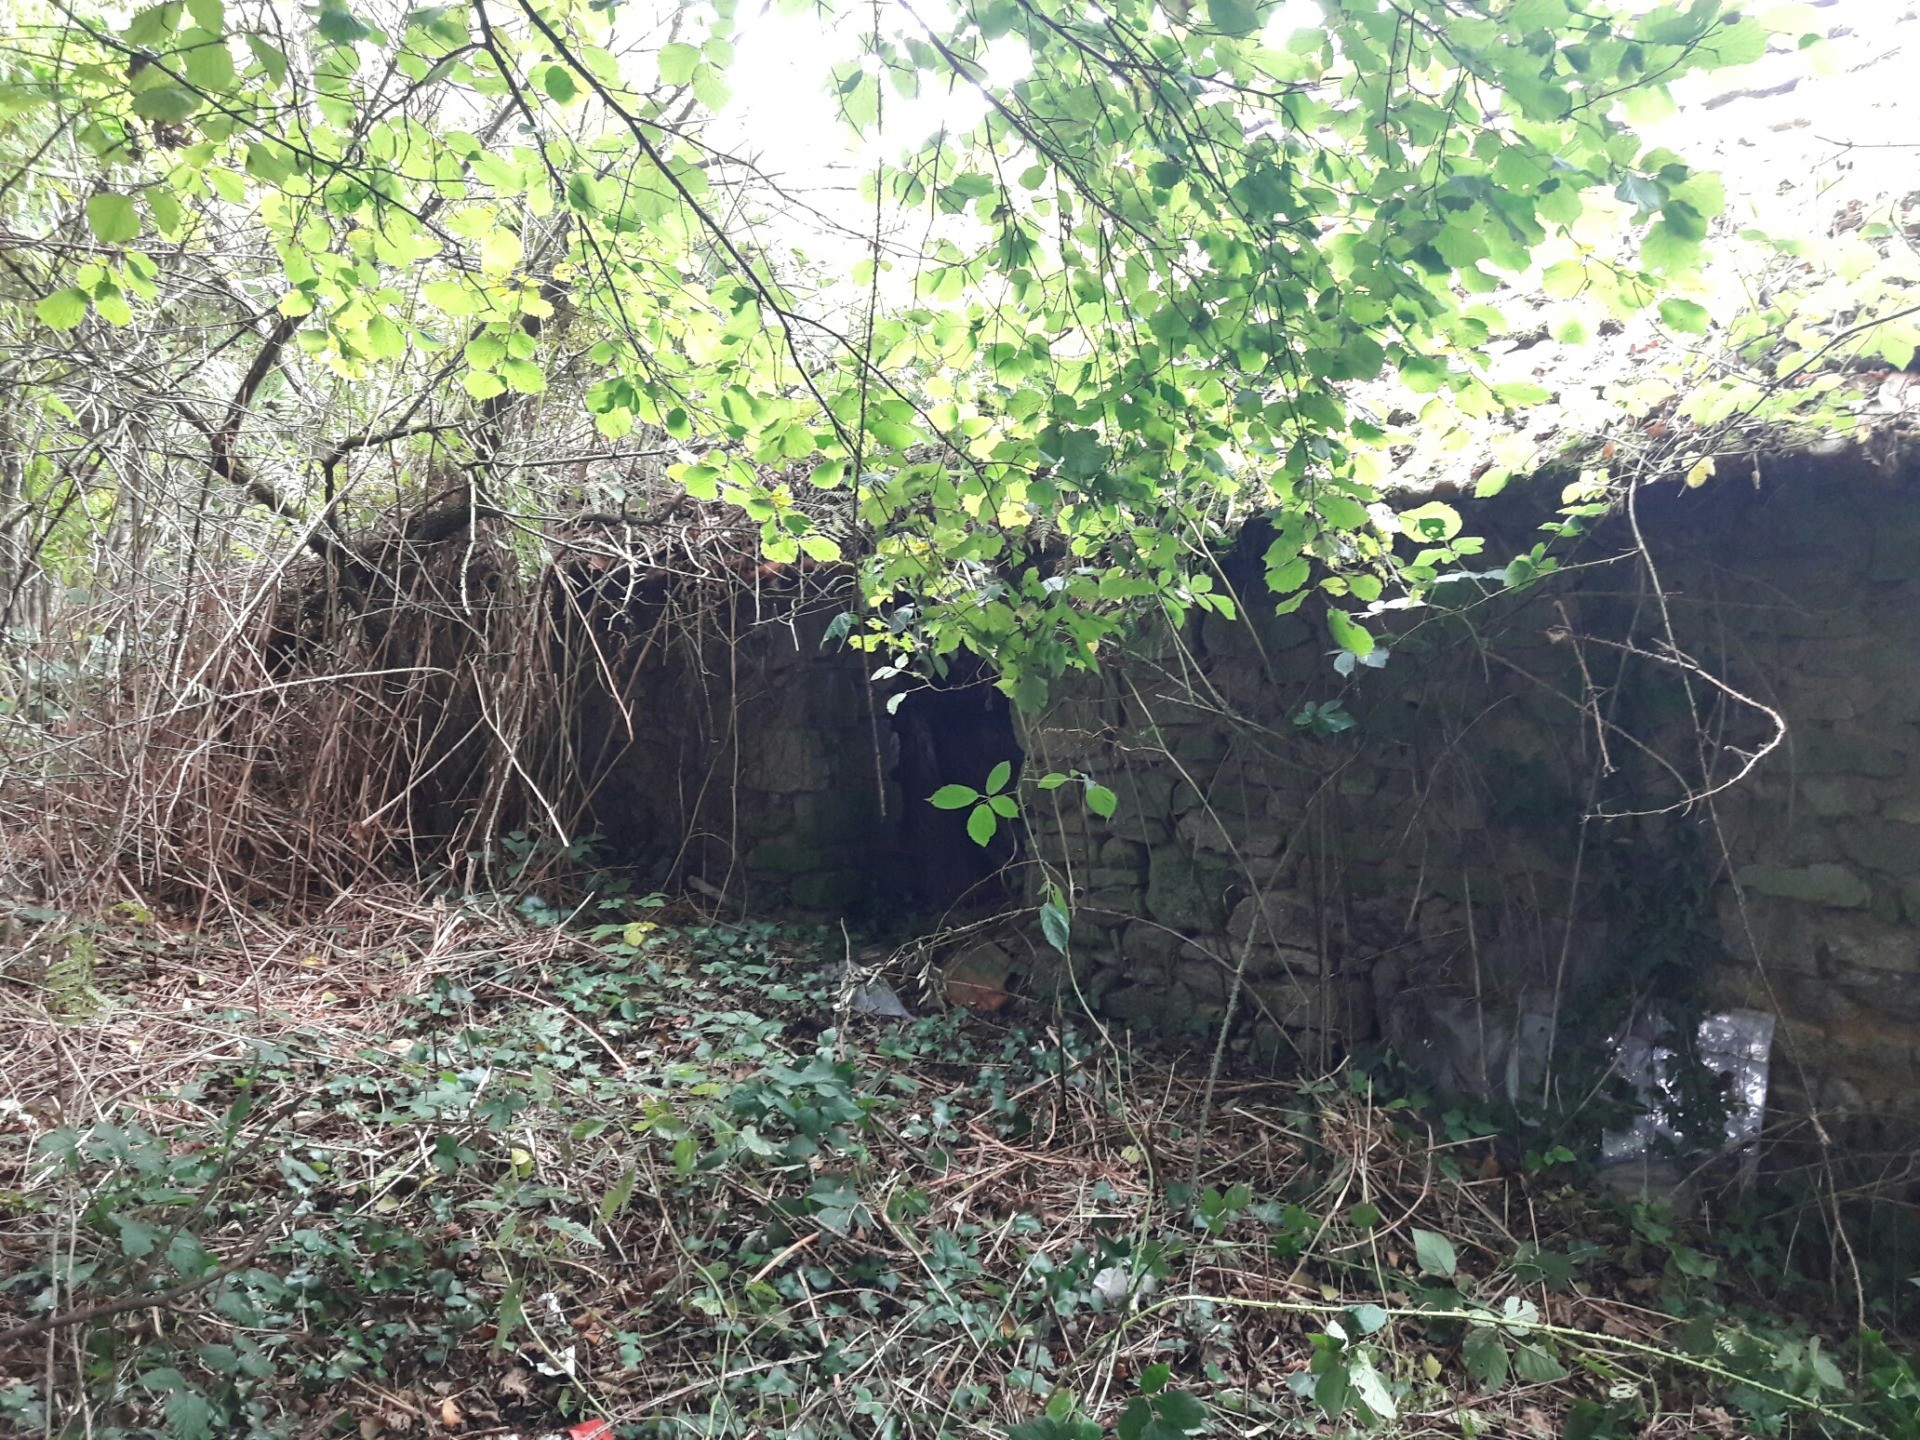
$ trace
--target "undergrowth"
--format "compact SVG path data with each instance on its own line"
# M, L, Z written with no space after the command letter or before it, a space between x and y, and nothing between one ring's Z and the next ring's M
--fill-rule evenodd
M1406 1096L1387 1101L1359 1071L1291 1087L1222 1083L1204 1136L1193 1133L1201 1088L1058 1015L1007 1028L955 1013L896 1023L856 1012L839 934L633 920L583 937L496 914L437 912L365 958L356 1024L337 990L306 1019L244 996L242 957L184 941L144 914L89 927L40 917L40 972L0 972L49 1039L44 1055L193 1033L204 1051L151 1086L134 1070L91 1087L12 1085L0 1195L0 1428L62 1436L536 1434L576 1425L582 1435L1180 1440L1195 1434L1920 1436L1920 1383L1880 1335L1817 1336L1739 1283L1736 1259L1658 1209L1597 1200L1554 1154L1504 1166L1458 1115L1432 1130ZM306 937L281 938L279 962L296 979L332 972ZM193 989L165 1010L142 988L157 966ZM58 967L89 955L84 1004Z

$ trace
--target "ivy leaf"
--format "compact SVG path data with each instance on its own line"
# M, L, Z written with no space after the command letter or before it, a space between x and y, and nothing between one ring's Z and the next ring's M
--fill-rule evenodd
M104 244L122 244L136 239L140 232L139 216L131 197L112 192L103 192L93 196L87 201L85 209L87 223L94 236Z
M984 847L993 839L998 827L998 820L991 806L983 803L976 806L969 815L966 828L969 836L976 844Z
M113 1220L118 1229L122 1253L130 1258L139 1259L151 1253L161 1238L163 1233L160 1229L129 1218L114 1216Z

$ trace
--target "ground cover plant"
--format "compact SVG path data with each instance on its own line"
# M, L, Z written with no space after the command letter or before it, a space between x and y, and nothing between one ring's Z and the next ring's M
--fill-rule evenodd
M1488 1126L1352 1070L1307 1083L1227 1077L1199 1134L1200 1083L1062 1011L997 1024L956 1011L896 1022L854 1008L842 933L719 924L653 910L589 932L469 904L420 909L396 894L294 930L255 917L231 940L131 906L92 918L37 911L16 921L28 942L3 977L11 1013L0 1187L0 1408L20 1433L117 1436L472 1434L1098 1437L1163 1440L1191 1434L1916 1435L1920 1393L1908 1361L1824 1306L1777 1251L1772 1273L1655 1207L1598 1200L1564 1160L1492 1145Z

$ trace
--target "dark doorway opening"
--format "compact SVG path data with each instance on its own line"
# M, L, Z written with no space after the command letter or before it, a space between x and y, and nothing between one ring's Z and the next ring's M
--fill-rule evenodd
M983 847L967 833L968 809L942 810L928 800L943 785L960 784L983 792L994 768L1005 761L1016 782L1024 759L1016 738L1009 701L991 682L976 676L909 692L900 701L893 716L898 758L895 776L903 802L900 837L905 881L916 902L926 910L941 912L983 909L1001 905L1014 894L1014 871L1023 847L1018 820L1000 819L992 840Z

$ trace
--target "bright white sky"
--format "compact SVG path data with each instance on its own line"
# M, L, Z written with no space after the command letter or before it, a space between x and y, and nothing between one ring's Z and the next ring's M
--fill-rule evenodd
M734 96L712 132L720 147L759 157L767 173L813 196L837 191L850 203L858 186L852 176L871 170L879 153L892 158L943 129L966 130L983 118L985 107L977 92L960 83L907 100L888 88L883 99L882 132L878 140L861 146L842 123L821 79L832 66L859 52L863 36L859 32L831 31L812 13L784 14L771 11L744 23L728 80ZM1316 0L1283 0L1270 22L1267 35L1283 40L1295 30L1318 25L1323 15ZM995 83L1013 83L1026 72L1027 58L1022 44L1009 40L989 51L986 69ZM946 8L934 0L914 5L915 12L933 20ZM853 201L852 225L870 226L870 217ZM889 2L881 8L887 23L897 23L898 16L887 16Z
M1731 218L1773 232L1825 236L1840 205L1856 198L1871 208L1912 189L1920 121L1920 0L1822 0L1784 5L1758 0L1756 14L1781 21L1789 35L1775 40L1774 52L1749 68L1693 76L1676 87L1677 112L1640 126L1647 139L1725 177ZM859 183L882 153L894 158L943 127L959 130L978 122L984 106L964 84L908 100L887 89L880 137L862 145L841 122L823 79L834 65L860 53L864 36L858 28L829 29L811 10L782 15L769 4L763 14L743 20L728 81L733 97L708 134L719 147L758 160L765 172L849 231L837 237L816 218L789 214L772 218L775 237L801 249L831 280L850 281L873 225L871 202L859 199ZM1269 44L1321 22L1316 0L1284 0L1267 28ZM1012 40L987 58L995 81L1017 81L1025 64L1024 48ZM947 0L880 0L883 24L904 24L903 3L936 20ZM1829 37L1809 51L1795 50L1788 41L1804 31ZM894 300L906 277L896 272L881 281ZM845 297L856 304L864 283Z

